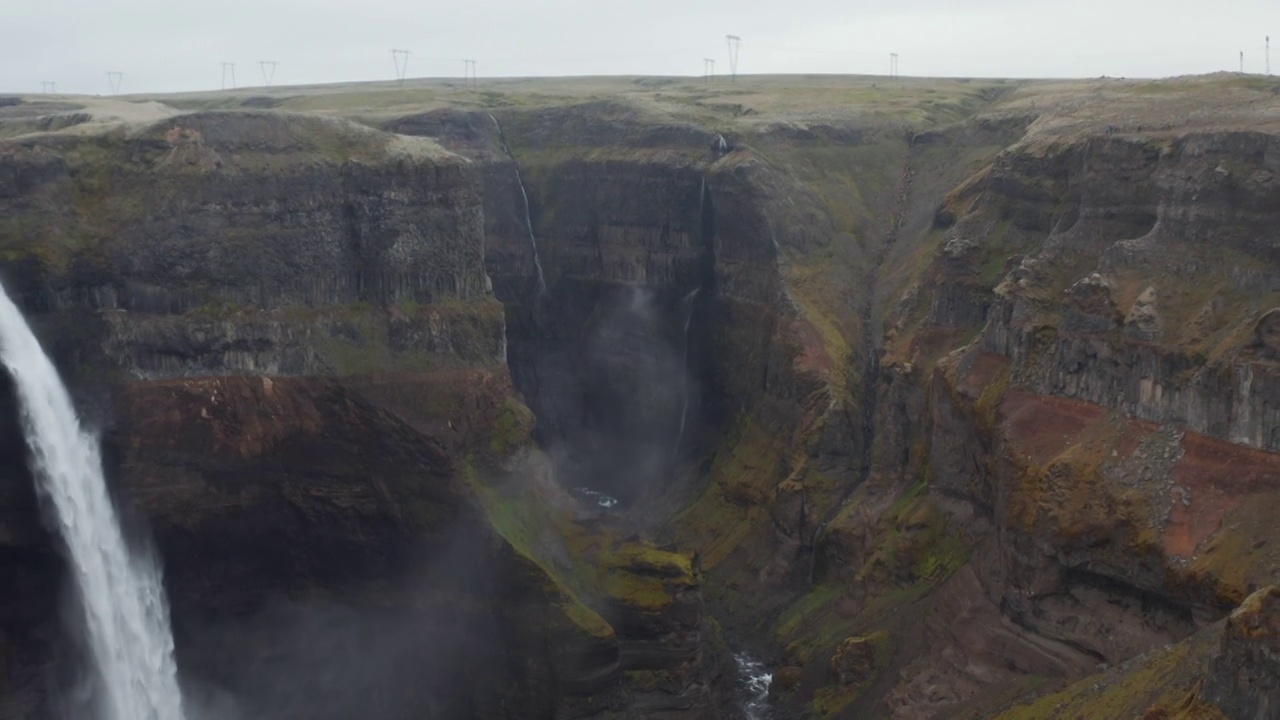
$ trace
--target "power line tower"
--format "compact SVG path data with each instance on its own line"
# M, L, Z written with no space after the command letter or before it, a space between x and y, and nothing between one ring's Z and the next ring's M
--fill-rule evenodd
M264 86L271 87L278 62L274 61L263 60L259 62L264 82Z
M407 64L409 59L410 51L403 49L392 49L391 52L395 66L396 76L397 80L403 85L404 80L407 72Z
M742 39L738 36L730 34L726 35L726 39L728 50L731 80L736 82L739 52L739 46Z
M1239 55L1240 69L1240 73L1243 74L1244 72L1244 52L1240 51Z
M108 71L107 74L111 91L113 95L118 95L122 84L123 75L123 71Z
M714 68L715 62L714 58L704 58L704 81L710 82L714 77Z
M1271 75L1270 50L1270 40L1269 36L1266 36L1265 53L1265 66L1267 76Z
M51 81L41 81L42 91L43 94L56 94L56 83Z
M464 67L464 86L478 87L478 81L476 73L476 61L472 59L463 59Z
M899 74L899 55L896 53L890 53L890 68L889 75L890 79L896 79Z
M235 80L235 63L227 62L222 62L222 89L224 90L228 89L228 76L230 79L230 89L234 89L236 85Z

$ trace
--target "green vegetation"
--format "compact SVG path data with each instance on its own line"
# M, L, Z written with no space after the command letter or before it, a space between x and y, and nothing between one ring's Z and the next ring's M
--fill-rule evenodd
M761 428L748 414L742 414L725 437L710 469L708 484L697 500L671 521L673 533L680 546L699 551L704 569L713 570L733 554L748 553L759 545L759 538L748 537L761 528L761 522L767 517L765 511L774 488L786 477L784 455L786 450L780 441Z
M500 414L493 423L488 450L498 456L506 455L529 440L533 425L533 414L525 405L514 398L509 396L504 399Z
M864 676L851 682L836 682L817 689L812 700L811 706L818 717L834 717L862 696L874 681L876 674L887 667L892 656L892 645L888 633L877 632L865 637L851 637L842 642L831 662L833 674L847 644L857 643L871 646L873 653Z
M564 569L547 560L546 547L555 541L551 514L553 505L543 504L532 488L495 488L482 483L473 462L464 464L463 475L480 500L492 527L520 556L537 565L546 576L549 590L553 597L558 597L558 605L570 621L593 637L604 638L613 636L613 629L598 613L583 603L578 593L567 580Z
M1161 710L1164 714L1154 716L1174 720L1226 720L1219 712L1196 701L1197 684L1207 671L1208 661L1221 631L1219 625L1214 625L1167 649L1157 650L1100 674L1088 677L1059 692L1042 697L1028 704L1013 708L998 716L998 720L1055 720L1059 718L1137 718L1150 710Z

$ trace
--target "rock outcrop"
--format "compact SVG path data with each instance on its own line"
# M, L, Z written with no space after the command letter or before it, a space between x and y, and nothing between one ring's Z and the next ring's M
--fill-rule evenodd
M1280 587L1270 586L1254 593L1227 618L1218 654L1210 660L1208 675L1202 694L1207 702L1219 708L1230 718L1272 718L1280 709Z

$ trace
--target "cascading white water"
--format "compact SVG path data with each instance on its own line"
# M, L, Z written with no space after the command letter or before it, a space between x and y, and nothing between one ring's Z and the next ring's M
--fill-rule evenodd
M67 390L17 307L0 287L0 357L13 378L39 493L54 507L59 531L67 547L80 595L89 647L102 683L102 720L181 720L182 712L168 611L159 569L152 557L134 557L127 546L105 484L98 440L81 427Z
M739 679L743 697L743 709L748 720L768 720L771 716L769 702L769 693L773 675L765 669L764 665L744 653L736 653L734 657L739 673Z
M681 411L677 435L673 448L673 456L678 454L685 430L688 406L688 377L689 331L694 309L693 302L700 290L695 288L682 301L682 305L687 304L688 308L683 330L684 345L681 381Z
M507 157L513 161L518 186L522 196L526 225L532 250L533 259L537 275L539 296L545 291L546 287L539 255L537 243L532 224L530 203L520 172L518 164L507 146L502 128L499 122L493 114L489 113L488 115L498 132L500 144Z

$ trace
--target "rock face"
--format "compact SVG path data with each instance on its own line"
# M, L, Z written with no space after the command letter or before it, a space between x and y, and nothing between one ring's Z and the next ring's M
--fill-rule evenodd
M994 712L984 698L1025 691L1034 677L1072 678L1183 638L1236 603L1278 565L1264 515L1276 498L1271 326L1273 249L1265 239L1275 211L1273 137L1243 132L1079 136L1015 112L994 111L939 130L900 136L875 128L761 129L710 155L697 131L644 117L620 102L501 114L500 122L445 110L400 121L399 130L430 135L486 166L486 207L496 293L507 308L512 374L539 419L539 438L587 483L646 507L656 503L651 476L685 457L705 457L700 486L673 479L666 492L694 500L671 524L675 539L702 552L716 606L737 627L771 627L784 664L803 669L797 687L777 699L827 715L926 717L955 712ZM886 632L887 660L855 684L840 639ZM664 449L675 417L671 375L683 366L690 436ZM683 360L678 363L681 297L694 299ZM808 152L848 159L845 168L819 165ZM533 277L531 229L545 276ZM866 252L848 258L835 249L859 244ZM910 602L895 618L885 604Z
M1280 587L1270 586L1256 592L1228 617L1222 638L1219 654L1210 661L1209 673L1203 693L1205 699L1233 718L1272 718L1280 707Z
M181 660L202 703L240 702L251 716L730 717L726 639L750 638L782 672L771 697L783 713L822 717L993 717L1020 698L1061 689L1011 716L1263 717L1275 710L1268 604L1280 565L1280 431L1276 136L1266 131L1272 99L1247 83L1222 90L1234 104L1206 126L1195 93L1175 85L1161 126L1097 125L1161 94L1102 83L1091 91L1087 118L1053 89L960 82L896 117L838 107L770 118L699 95L610 101L491 103L496 112L443 109L385 120L386 133L340 121L262 112L180 114L129 132L41 134L0 143L0 248L9 284L107 432L114 478L152 528L170 576ZM0 464L0 573L24 594L0 594L0 656L8 667L7 716L41 705L46 667L71 684L70 648L48 608L63 570L40 523L22 463ZM565 491L584 487L618 498L627 512L585 507ZM14 427L0 426L0 448L20 448Z
M113 437L120 463L117 471L150 524L165 558L179 656L192 696L216 704L231 696L243 717L349 718L366 712L378 717L547 717L575 693L600 688L601 667L581 664L580 656L616 665L617 644L576 627L559 609L542 573L487 527L441 446L331 381L256 377L179 380L130 385L119 400ZM554 644L542 644L542 627L557 627Z
M360 374L397 368L427 370L451 366L490 366L503 363L502 325L485 277L480 179L464 160L426 140L397 137L339 122L268 114L182 115L134 135L97 138L45 137L5 145L0 195L8 225L3 240L9 258L8 287L29 311L68 314L54 327L80 336L67 342L82 356L74 362L118 368L141 378L244 372L302 375Z
M617 106L588 105L524 115L503 114L501 121L477 114L439 111L394 122L396 131L430 135L483 165L490 270L496 295L506 306L510 365L515 383L539 419L539 441L559 456L570 483L592 486L629 502L665 491L650 479L671 473L675 461L697 451L697 439L705 423L721 424L763 400L762 376L789 376L797 342L790 336L793 310L781 302L773 221L759 208L765 198L754 176L767 173L755 159L708 156L709 134L689 127L652 127ZM610 130L565 134L563 125L588 125L619 112ZM538 279L531 249L536 242L543 277Z
M483 178L471 163L424 139L390 135L346 123L274 114L184 114L137 132L84 137L44 136L0 145L0 176L6 280L83 398L88 417L105 423L109 470L128 513L147 527L163 557L186 696L202 710L246 717L587 717L665 702L666 688L638 701L620 660L619 634L510 537L512 529L488 504L482 479L522 455L532 422L510 391L502 306L492 296L484 265ZM5 395L3 444L12 449L0 486L4 573L17 593L0 603L0 649L7 672L0 715L47 717L54 689L78 683L75 649L63 635L54 602L64 570L38 517L11 394ZM701 599L696 585L652 593L677 599L684 610L625 637L651 649L648 667L680 669L666 717L700 715L709 705L702 655ZM663 647L668 625L684 633L667 656Z
M1252 587L1275 581L1274 524L1262 519L1280 491L1271 396L1276 367L1265 352L1274 252L1263 226L1274 219L1272 138L1242 132L1060 141L1048 133L1032 133L943 200L945 226L935 258L890 318L877 425L898 430L877 434L870 479L895 496L922 472L934 503L972 546L977 583L967 603L990 603L1017 625L1007 655L1035 658L1018 672L1078 677L1093 659L1111 665L1186 636L1243 600ZM939 629L950 626L953 639L918 640L935 659L915 659L887 701L896 718L960 711L1001 679L995 662L982 659L945 610L935 609ZM827 551L834 567L866 565L867 533L875 533L873 487L863 509L833 523ZM927 697L918 679L940 680L958 671L968 679L947 681L954 692ZM934 595L948 609L950 589L962 580L957 574ZM967 668L943 659L967 646Z

